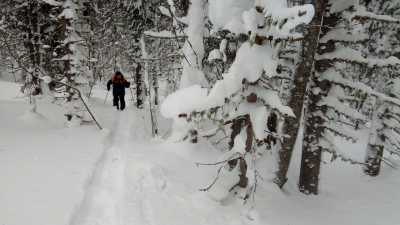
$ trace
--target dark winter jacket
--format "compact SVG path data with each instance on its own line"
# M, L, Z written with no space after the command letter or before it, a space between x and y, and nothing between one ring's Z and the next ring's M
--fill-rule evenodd
M109 91L112 84L113 88L113 95L125 95L125 88L129 88L130 84L130 82L129 82L122 77L124 76L121 76L121 79L119 79L114 75L112 79L110 79L107 83L107 88Z

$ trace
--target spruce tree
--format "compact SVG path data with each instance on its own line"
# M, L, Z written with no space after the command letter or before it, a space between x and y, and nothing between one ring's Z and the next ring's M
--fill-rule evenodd
M220 168L215 181L203 190L210 190L214 184L219 183L219 179L225 180L225 176L237 175L237 179L228 185L226 192L236 190L242 198L246 199L255 191L257 171L255 166L257 155L263 151L274 142L280 145L282 140L282 124L285 116L294 116L293 111L287 106L283 104L277 80L281 79L280 69L281 63L280 54L286 47L287 43L301 37L301 35L293 30L301 24L307 23L311 21L314 11L312 5L297 6L289 9L286 4L276 6L271 2L259 2L252 6L243 8L243 29L235 29L226 25L223 20L219 20L211 14L212 32L225 32L224 39L218 42L217 35L210 37L211 41L217 40L214 48L206 52L208 63L219 59L230 67L217 79L208 92L206 87L200 87L201 83L183 88L170 96L166 99L161 110L164 116L172 118L180 122L181 133L184 137L193 139L194 135L209 137L215 137L221 135L223 139L228 140L223 146L224 153L217 164L228 165L225 169ZM240 40L244 35L244 40L240 44L231 65L228 60L228 44L232 39ZM204 76L203 70L213 64L209 64L205 67L198 67L193 62L191 70L201 71L195 74ZM209 5L209 11L213 12L219 3L213 0ZM232 21L239 19L233 16ZM224 27L228 31L223 31ZM186 126L181 124L186 122Z
M300 190L307 194L318 194L319 172L322 152L330 152L334 158L339 158L350 163L364 165L364 163L348 157L344 150L338 149L334 140L338 138L342 138L353 141L357 141L355 132L349 131L361 123L365 123L370 118L372 122L371 129L373 133L381 127L376 109L368 111L373 113L369 115L358 111L353 102L359 103L363 101L357 93L364 93L379 99L382 93L383 82L378 80L378 74L388 74L390 68L400 63L397 58L384 56L378 57L370 52L364 51L372 34L365 21L374 21L387 22L393 18L366 11L364 7L356 2L343 3L343 2L330 1L327 8L328 13L323 20L315 66L315 73L313 74L308 95L307 110L305 114L305 128L299 186ZM380 158L382 149L379 144L382 140L380 135L370 135L370 146L375 148L368 157L371 162L367 162L367 165L380 163L380 161L370 159L373 154L375 158Z

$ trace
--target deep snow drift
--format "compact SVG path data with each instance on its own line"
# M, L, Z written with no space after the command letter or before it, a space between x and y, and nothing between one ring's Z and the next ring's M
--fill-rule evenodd
M399 225L400 195L397 190L400 186L399 171L384 166L381 177L371 178L363 175L360 167L348 165L339 161L323 164L321 178L321 192L319 196L306 196L298 192L296 185L298 175L299 151L295 153L289 176L290 180L283 191L277 189L271 181L273 174L272 153L266 152L263 160L258 162L258 168L264 180L259 180L254 210L251 203L244 205L236 196L221 196L217 186L208 193L199 191L211 182L216 172L216 166L197 167L195 162L214 162L222 154L203 141L196 145L185 143L173 143L160 139L150 139L149 119L146 110L135 110L130 103L126 112L117 112L108 104L104 105L105 92L100 89L95 90L91 104L100 122L106 127L106 131L100 131L93 125L86 125L76 128L64 128L62 109L44 99L39 101L38 114L26 113L28 107L25 99L18 98L18 85L0 81L0 225L52 225L56 224L73 225L128 225L133 224L148 225L177 225L181 224L224 225L260 224L269 225ZM363 158L362 144L344 144L355 156Z

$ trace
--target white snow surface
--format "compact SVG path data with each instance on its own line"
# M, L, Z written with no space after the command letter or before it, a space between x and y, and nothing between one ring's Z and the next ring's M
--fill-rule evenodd
M307 24L311 21L313 17L315 12L313 4L307 4L296 6L289 8L286 5L286 1L281 0L281 3L277 4L278 0L264 0L266 3L265 16L271 16L275 20L280 21L284 19L288 19L287 23L278 31L274 31L280 34L289 34L291 30L301 24Z
M25 100L13 98L18 95L18 86L11 83L0 82L0 225L52 225L56 224L73 225L132 225L136 224L145 225L290 225L398 225L399 218L400 196L398 192L400 172L384 165L381 176L374 178L363 175L360 168L339 161L323 164L321 172L321 190L319 196L305 196L297 191L297 182L300 159L300 148L295 149L288 182L283 190L279 190L272 182L275 161L271 153L266 152L256 165L261 177L258 182L255 204L249 202L245 204L226 190L237 178L237 174L223 170L223 176L209 192L202 192L198 190L208 185L216 174L217 166L196 166L195 162L215 162L233 152L220 152L202 140L197 144L167 142L163 140L150 138L149 119L145 110L137 111L129 104L126 111L118 112L111 107L110 100L103 104L106 91L97 87L91 100L92 107L99 120L106 129L100 132L93 124L74 128L64 128L62 111L58 106L50 104L45 98L38 101L38 114L25 113L29 107ZM335 144L342 148L349 149L354 156L363 157L367 136L365 132L358 138L362 141L356 144L339 141Z
M235 0L209 0L209 17L214 26L218 28L222 28L231 24L235 22L232 22L238 18L241 18L242 13L247 10L254 6L254 1L250 0L241 1Z
M352 6L357 6L359 2L359 0L330 0L331 5L330 10L331 13L335 13L342 12L344 10L348 9Z
M248 1L226 0L209 0L209 17L214 26L214 30L225 29L237 34L242 33L248 33L250 30L253 35L257 33L264 36L268 36L272 35L276 38L299 37L300 34L291 32L295 27L301 24L306 24L310 22L314 15L314 9L311 4L307 4L288 8L286 0L264 0ZM270 26L263 26L265 23L265 17L270 17L280 25L283 20L287 20L282 26L278 25ZM255 8L255 6L261 7L264 9L264 13L258 13ZM260 29L257 27L265 27Z
M206 82L205 76L201 69L201 62L204 57L205 52L204 47L203 39L205 32L204 24L205 24L206 9L205 7L206 5L204 0L196 0L198 1L193 1L189 8L188 17L187 15L188 22L188 26L186 32L188 37L182 51L185 56L185 60L182 61L183 69L181 78L180 83L180 88L184 88L193 85L207 85L207 80Z

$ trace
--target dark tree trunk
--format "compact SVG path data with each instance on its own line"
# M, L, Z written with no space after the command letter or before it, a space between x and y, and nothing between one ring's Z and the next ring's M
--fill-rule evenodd
M303 43L302 58L303 59L297 67L294 79L294 87L291 92L291 97L288 104L292 109L296 117L289 117L285 118L285 123L283 129L285 136L282 142L282 147L279 152L279 167L276 173L275 183L281 188L283 187L287 180L287 174L289 167L293 150L295 146L295 143L297 138L301 120L304 101L307 87L314 65L314 57L317 51L320 32L320 27L327 3L327 0L316 0L314 4L315 10L315 14L313 19L306 31L305 38Z
M239 119L234 119L232 122L230 139L229 143L229 147L230 151L232 149L234 145L234 141L236 137L241 131L243 122ZM235 166L236 168L237 162L238 160L236 159L235 160L231 160L227 162L232 170Z
M254 134L251 122L249 117L248 115L244 118L234 119L232 123L231 129L232 129L230 142L229 143L230 148L231 150L234 146L234 141L237 135L239 135L241 131L245 128L246 128L246 134L245 151L247 152L251 152L252 150L253 142L254 138ZM239 181L237 185L242 188L246 188L248 184L247 169L248 166L244 157L240 157L239 159L230 160L228 163L231 169L235 168L239 161L239 170L240 172L239 177Z
M244 188L246 188L248 184L248 179L246 175L247 173L247 164L244 158L240 158L239 161L240 172L239 179L239 184L238 182L239 187Z
M141 66L139 63L136 69L136 77L135 75L136 88L137 108L141 109L143 106L143 77L141 71Z
M198 131L194 129L193 129L189 131L190 142L194 144L197 143L198 143Z
M327 112L327 106L319 104L323 98L327 95L331 87L331 83L326 80L320 80L318 75L322 73L332 65L328 62L322 60L322 61L313 62L315 66L315 70L312 75L310 90L320 90L318 91L308 91L308 97L307 110L304 116L305 122L304 135L303 139L301 163L299 183L299 190L305 194L318 194L320 169L322 152L322 148L320 143L325 131L324 125L326 121L324 116ZM335 15L331 15L328 17L323 17L323 25L331 27L335 26L338 21L338 17ZM322 54L335 51L335 47L333 43L328 42L328 46L317 46L317 50L319 54ZM325 1L317 10L328 11L327 6ZM322 36L326 33L326 29L322 28L319 35Z
M239 166L240 168L240 173L239 178L240 176L239 182L239 186L243 188L246 188L248 185L247 171L247 167L248 167L245 159L244 158L240 158ZM251 122L249 116L246 121L246 126L247 124L246 131L246 144L245 151L247 152L251 152L252 150L253 142L254 138L254 134Z
M318 194L318 189L320 168L322 151L320 144L320 140L324 134L324 123L326 122L323 116L327 111L327 107L324 105L319 105L322 98L326 96L330 88L330 82L326 81L327 80L319 81L318 75L313 77L311 88L319 88L320 91L316 93L312 91L309 92L309 103L307 109L307 113L305 116L305 126L302 152L299 185L299 190L306 194Z
M378 113L377 110L379 109L375 109L373 113L371 129L370 131L366 157L365 162L366 164L363 169L365 174L369 175L370 176L378 176L380 172L381 164L383 156L385 139L385 135L379 134L379 125L382 124L382 120L378 117ZM380 103L375 103L378 104Z
M368 148L368 154L366 158L366 164L364 168L364 172L368 175L371 176L378 176L380 172L381 165L383 154L384 149L383 145L374 145L376 146L369 145Z

